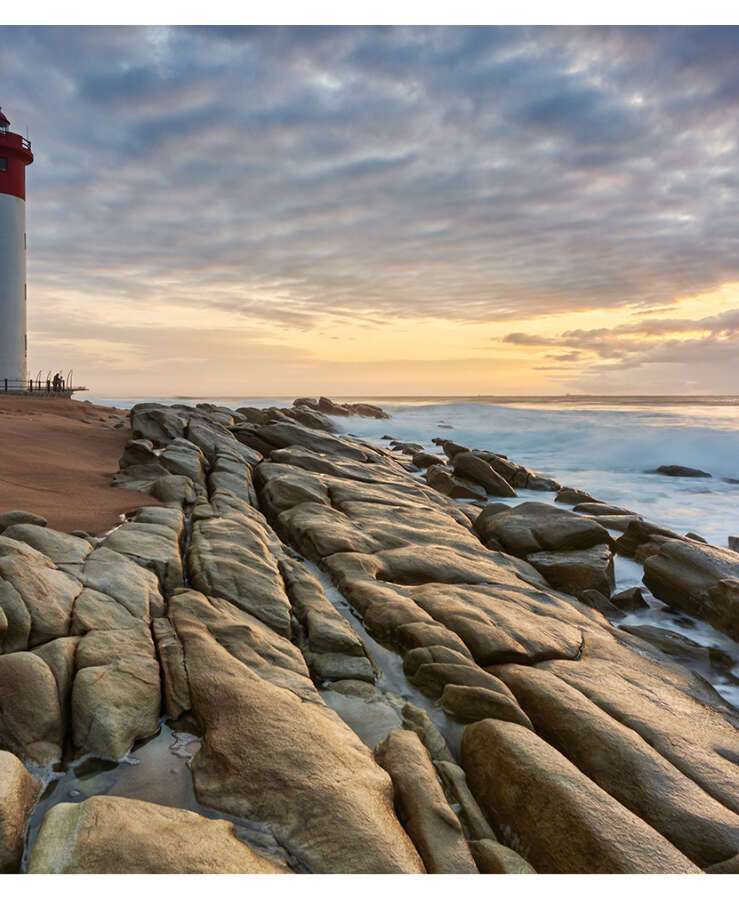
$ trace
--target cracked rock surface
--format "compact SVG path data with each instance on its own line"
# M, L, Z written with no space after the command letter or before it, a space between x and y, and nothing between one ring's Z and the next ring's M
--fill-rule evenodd
M516 486L556 492L560 485L494 453L441 442L452 466L418 457L446 477L424 477L411 444L390 452L342 434L329 416L380 415L376 408L302 399L290 410L139 404L130 412L134 437L126 447L115 482L150 491L167 505L139 508L107 536L89 539L62 534L13 510L0 537L0 836L8 834L0 866L19 871L25 829L41 784L29 773L54 764L70 767L87 755L121 767L129 753L166 727L193 738L190 809L164 805L98 792L79 802L52 802L28 834L39 835L25 847L31 872L80 872L553 873L726 871L739 852L737 713L702 677L650 643L650 631L624 631L577 596L598 590L603 610L624 614L613 603L613 553L644 554L647 586L667 601L730 630L739 575L739 557L632 517L617 542L600 522L615 511L572 488L559 491L563 502L586 501L582 512L516 498ZM468 484L478 506L456 502L453 483Z

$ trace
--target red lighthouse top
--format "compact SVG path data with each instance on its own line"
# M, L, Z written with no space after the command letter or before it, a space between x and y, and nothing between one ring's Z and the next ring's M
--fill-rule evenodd
M0 107L0 194L10 195L25 200L25 167L31 164L34 158L31 149L30 141L17 134L10 131L10 123Z

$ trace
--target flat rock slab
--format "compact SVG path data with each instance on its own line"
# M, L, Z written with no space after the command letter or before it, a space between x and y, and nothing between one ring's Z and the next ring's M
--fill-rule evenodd
M424 871L421 861L393 812L392 784L356 735L322 702L303 701L295 694L265 680L224 649L197 622L177 622L189 676L193 711L204 730L204 743L191 765L197 796L202 803L235 815L267 822L280 842L309 871L327 873L395 873Z
M496 673L507 683L531 718L537 733L570 760L581 771L622 804L658 831L702 869L732 856L739 844L739 817L708 794L661 755L635 731L612 718L588 698L553 674L535 667L505 666L497 668Z
M46 814L30 859L29 872L35 874L273 874L288 872L285 867L258 854L236 836L234 825L224 820L205 818L193 812L120 797L94 796L81 803L62 803L55 806Z

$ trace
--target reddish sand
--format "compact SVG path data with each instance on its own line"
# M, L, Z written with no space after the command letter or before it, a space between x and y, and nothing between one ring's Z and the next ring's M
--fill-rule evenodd
M126 415L126 411L63 398L12 397L0 394L0 512L18 508L44 516L50 527L65 531L79 529L98 536L116 525L122 514L144 505L159 505L156 500L144 494L110 486L111 478L118 470L118 461L131 434L128 419L122 429L104 428L103 423L115 424L117 415Z

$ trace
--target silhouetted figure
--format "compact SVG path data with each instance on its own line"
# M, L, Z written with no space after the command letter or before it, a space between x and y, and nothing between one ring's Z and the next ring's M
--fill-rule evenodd
M47 377L46 381L46 385L47 393L50 392L51 392L51 382L50 378Z
M53 383L53 388L54 392L58 392L60 388L60 377L59 373L54 374Z

